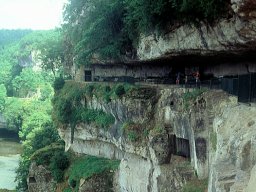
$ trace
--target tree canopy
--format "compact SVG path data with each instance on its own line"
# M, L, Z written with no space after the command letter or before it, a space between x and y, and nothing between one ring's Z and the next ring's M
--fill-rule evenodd
M35 151L60 139L55 128L52 123L51 116L52 109L51 105L51 101L53 94L53 90L52 86L54 78L54 75L59 75L62 71L62 67L60 65L63 57L61 33L53 30L47 31L40 31L30 32L23 36L19 34L13 36L12 31L6 31L2 32L0 29L0 40L3 38L2 33L6 37L11 37L4 42L4 46L0 49L0 111L7 122L7 129L18 132L23 145L23 152L21 156L21 160L17 171L18 191L27 191L26 178L29 170L30 158Z

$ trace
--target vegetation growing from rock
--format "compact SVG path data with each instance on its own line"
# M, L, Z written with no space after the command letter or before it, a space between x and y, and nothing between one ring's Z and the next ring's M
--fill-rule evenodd
M131 90L131 86L118 84L116 85L109 85L91 84L79 83L71 81L67 81L61 90L55 92L55 96L53 100L53 105L54 109L53 116L54 122L57 124L75 125L82 122L90 124L94 123L97 126L101 128L106 128L113 124L115 120L113 116L109 114L107 114L103 111L98 109L92 109L88 107L87 102L94 96L99 99L106 103L110 102L112 98L115 99L120 97L127 93Z
M88 84L84 83L80 83L72 81L67 81L61 90L55 90L55 95L52 101L53 106L53 110L52 117L54 122L56 126L62 125L71 126L71 139L73 142L73 137L75 126L80 123L94 124L94 125L99 128L107 129L116 121L112 114L107 114L101 109L93 109L88 106L88 102L94 97L100 100L104 103L109 103L113 99L119 99L136 89L134 86L127 84L94 84L90 83Z
M60 182L64 181L63 180L64 174L65 169L68 168L69 164L69 157L64 151L64 144L60 142L58 143L52 143L49 145L42 148L41 148L34 153L32 155L30 159L32 160L30 161L34 161L38 164L36 165L43 165L49 168L55 181Z
M31 159L30 159L36 151L49 145L59 140L59 137L57 132L55 128L54 128L50 125L46 125L41 128L42 129L34 127L34 129L29 133L27 137L23 142L23 152L21 156L21 161L19 162L19 166L17 170L17 174L16 179L18 180L18 184L17 188L25 190L27 187L26 179L27 179L30 163L31 165ZM45 156L40 156L39 154L43 154L42 153L38 153L38 157L41 161L46 161L46 159L42 158Z
M93 176L106 173L113 173L118 167L121 161L117 160L112 160L90 156L85 156L77 159L73 162L67 173L70 186L76 189L75 190L75 191L79 191L78 190L80 179L88 179L92 177Z
M67 50L66 56L70 59L75 58L75 63L82 65L90 64L93 60L108 59L123 59L124 55L132 57L136 56L134 49L141 34L147 34L154 30L160 31L168 29L172 25L179 22L193 22L206 21L211 22L226 13L228 9L228 0L154 0L150 1L146 0L103 0L91 1L69 0L64 12L64 17L65 23L63 27L66 43L71 49Z
M147 138L150 129L148 124L147 127L145 124L132 122L133 121L127 121L129 122L125 122L122 127L124 135L132 142L136 142L145 140L145 138Z
M183 190L183 192L205 192L207 190L208 184L207 180L199 180L195 178L194 179L188 182L187 183L184 187Z
M196 89L191 90L187 90L182 96L183 102L183 106L184 110L188 110L190 106L191 107L193 104L191 103L195 102L196 99L202 94L206 91L208 90L203 88L201 89L196 88Z

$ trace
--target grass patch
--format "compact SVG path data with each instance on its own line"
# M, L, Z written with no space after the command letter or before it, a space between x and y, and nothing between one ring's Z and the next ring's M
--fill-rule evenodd
M118 169L120 162L119 160L111 160L103 158L100 158L92 156L85 156L75 160L69 169L68 174L69 178L69 182L70 186L75 187L77 188L79 184L80 179L82 178L87 179L95 175L104 173L105 172L109 172L109 171Z
M68 188L64 189L64 192L72 192L72 189L71 188Z
M155 127L150 131L151 135L155 135L164 134L165 132L165 130L163 126L159 126L159 125Z
M88 124L95 123L96 126L100 127L105 129L115 122L115 118L110 114L107 114L101 110L85 109L82 111L81 112L81 120L86 123Z
M208 90L204 88L200 89L194 89L191 91L187 90L182 96L183 102L183 108L186 110L188 110L192 103L195 102L196 99L202 94Z
M129 141L134 142L141 141L148 136L149 132L149 130L145 124L141 123L137 123L130 121L129 122L125 122L122 127L123 131L125 135L128 139Z
M186 183L186 184L183 188L183 192L206 192L208 187L208 181L207 179L203 180L194 179L190 181Z

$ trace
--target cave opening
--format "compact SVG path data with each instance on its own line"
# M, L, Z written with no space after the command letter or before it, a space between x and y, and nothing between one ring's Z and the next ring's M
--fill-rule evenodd
M178 156L184 157L190 159L190 144L188 139L187 139L176 137L176 135L171 135L171 149L172 149L171 153Z
M35 177L29 177L29 182L30 184L35 183L36 183L36 181Z

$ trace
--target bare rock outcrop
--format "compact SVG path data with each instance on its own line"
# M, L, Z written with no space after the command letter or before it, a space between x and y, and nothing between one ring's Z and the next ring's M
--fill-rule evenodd
M42 165L37 166L35 162L32 162L32 163L29 170L29 174L27 179L28 189L29 192L51 192L55 191L56 183L53 178L50 171Z
M234 192L243 191L250 192L254 192L256 187L252 188L252 183L255 179L255 172L252 170L255 170L256 158L256 150L255 146L256 140L256 126L255 122L256 110L255 106L248 106L244 104L240 104L232 107L228 107L221 111L216 117L214 123L214 129L217 134L217 145L216 152L212 153L211 165L210 170L209 191L223 192L227 191Z
M231 0L232 17L228 18L222 18L214 24L210 24L203 22L198 23L197 25L189 24L181 25L171 30L163 35L159 35L155 32L148 36L142 35L137 50L139 59L144 60L186 55L215 55L223 53L236 54L240 54L247 51L251 51L256 49L256 4L254 0Z

